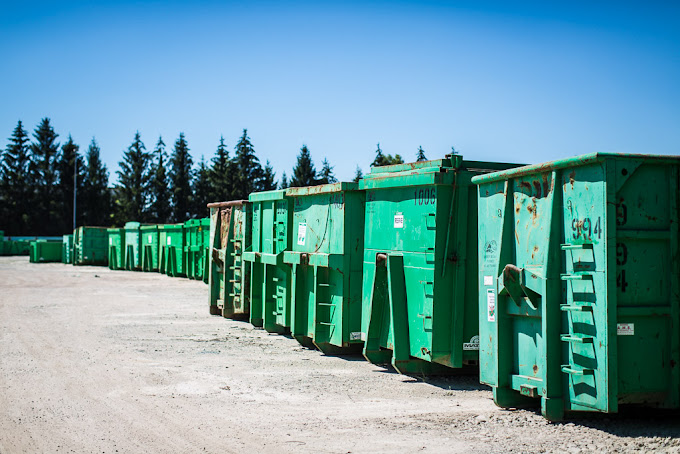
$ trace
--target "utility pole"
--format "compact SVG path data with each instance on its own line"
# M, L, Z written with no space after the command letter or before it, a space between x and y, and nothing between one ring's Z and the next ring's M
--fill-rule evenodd
M75 231L77 226L76 225L76 209L77 187L77 152L76 150L74 161L74 176L73 199L73 230Z

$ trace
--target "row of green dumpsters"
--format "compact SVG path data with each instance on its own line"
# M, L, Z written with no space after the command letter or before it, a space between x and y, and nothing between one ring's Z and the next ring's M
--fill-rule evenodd
M403 374L435 374L479 369L481 382L492 386L495 403L506 408L539 404L545 417L557 421L570 411L618 412L620 405L680 409L680 350L679 157L596 153L532 166L466 161L456 154L439 160L374 168L359 183L344 183L253 193L245 200L209 204L210 222L207 250L210 313L247 321L270 332L290 334L302 344L330 354L360 353L371 362L390 365ZM169 231L159 239L159 245L175 245ZM114 262L129 267L127 258L119 253ZM135 267L156 266L140 257ZM178 251L165 253L165 267L171 259ZM144 230L135 245L144 245Z
M76 228L73 234L66 235L60 240L39 240L30 242L30 251L29 256L31 262L59 262L77 265L92 265L107 266L113 270L126 270L160 272L175 277L187 277L207 282L208 275L205 271L208 265L209 218L189 220L179 224L141 224L137 222L129 222L122 228L91 227L85 226Z

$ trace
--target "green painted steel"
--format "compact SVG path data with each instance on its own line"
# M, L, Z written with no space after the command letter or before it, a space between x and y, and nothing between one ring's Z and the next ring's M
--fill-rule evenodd
M207 256L207 250L210 237L210 217L205 218L188 220L184 223L185 235L184 256L187 278L198 280L204 280L204 276L207 278L206 272L207 268L206 262Z
M147 272L151 271L158 272L159 268L160 243L159 242L159 225L144 225L140 226L142 242L142 270Z
M289 265L283 262L283 253L291 248L292 219L293 211L290 198L286 196L285 190L274 190L250 194L249 200L252 204L252 249L243 253L243 259L250 275L250 304L251 308L250 321L254 326L261 326L269 332L285 333L289 331L291 316L290 309L291 269Z
M207 204L210 210L209 249L208 283L210 291L210 314L232 318L247 318L250 314L250 282L249 267L244 266L243 251L251 249L252 237L249 220L252 215L252 206L248 201L242 200Z
M30 243L32 239L27 238L5 237L3 243L2 254L7 256L18 255L30 255Z
M475 365L478 360L478 329L476 199L475 189L470 182L473 175L515 166L511 164L463 161L461 155L451 155L444 159L374 168L360 183L360 188L366 190L363 272L363 299L362 336L365 340L364 355L369 361L380 364L390 362L399 373L450 373L452 369Z
M183 224L166 224L159 226L160 259L159 266L160 272L173 277L186 277L186 273L184 259L184 251L185 237Z
M61 262L61 256L62 242L55 240L35 240L29 242L29 261L32 263L57 262Z
M73 240L74 234L68 234L63 236L62 241L62 263L67 264L73 264L74 257L73 244Z
M113 270L120 270L125 268L125 230L122 228L109 228L107 231L109 238L108 242L109 246L108 263L109 268Z
M2 255L6 255L4 253L4 231L0 230L0 256Z
M104 227L81 226L76 229L73 235L74 265L95 265L108 266L108 229Z
M358 183L336 183L319 186L287 189L286 195L292 198L293 213L292 232L292 250L284 252L284 262L290 264L292 269L291 296L291 333L302 345L313 345L326 353L340 354L360 351L363 344L361 333L362 295L362 276L365 192L358 190Z
M141 224L138 222L127 222L124 227L125 235L125 243L124 268L127 270L131 270L138 271L142 269L142 245Z
M678 249L680 157L668 157L598 153L476 177L473 182L479 185L479 246L480 380L492 387L495 401L501 407L513 407L540 402L543 414L550 420L562 419L565 411L617 412L621 404L632 404L663 408L680 408L680 260Z

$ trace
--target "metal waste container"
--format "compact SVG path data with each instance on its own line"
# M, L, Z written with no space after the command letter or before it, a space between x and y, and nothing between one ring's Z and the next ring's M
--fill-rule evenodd
M291 296L291 333L302 345L313 345L326 353L333 354L360 352L363 345L361 333L362 294L362 272L364 228L364 192L359 190L357 183L337 183L311 187L289 188L285 194L291 198L293 210L292 233L292 250L284 252L284 262L292 267Z
M678 210L680 157L596 153L475 177L479 195L479 240L480 380L492 387L495 402L501 407L515 407L540 402L543 415L550 420L560 420L566 411L617 412L620 405L629 404L662 408L680 408L680 255L678 251L679 221Z

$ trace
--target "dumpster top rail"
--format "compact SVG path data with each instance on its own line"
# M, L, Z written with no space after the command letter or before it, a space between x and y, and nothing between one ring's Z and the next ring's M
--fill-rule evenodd
M635 154L607 152L597 152L568 158L556 160L544 163L524 166L512 169L480 175L476 176L472 178L472 183L477 184L485 183L523 176L546 172L559 169L586 165L601 162L608 158L625 159L633 159L649 161L654 161L658 163L672 163L677 164L680 159L680 156L667 155Z

